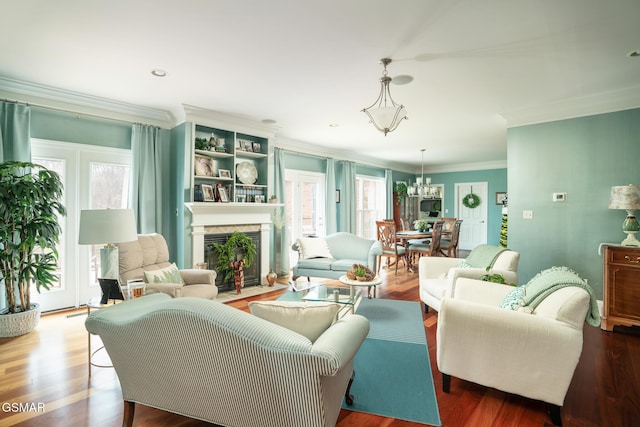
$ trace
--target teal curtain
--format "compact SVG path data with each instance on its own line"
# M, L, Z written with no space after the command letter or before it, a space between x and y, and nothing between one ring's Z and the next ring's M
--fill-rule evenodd
M274 217L273 240L274 244L271 256L271 261L278 276L289 274L290 267L289 256L289 245L287 228L285 211L285 207L278 207L274 213ZM285 151L276 147L274 150L274 179L275 193L280 203L285 203L286 199L285 184Z
M340 230L345 232L356 233L357 230L356 217L357 202L356 197L356 167L355 162L349 161L341 161L342 167L342 184L341 205L342 205Z
M0 103L0 161L8 161L12 160L21 161L31 161L30 124L31 110L29 106L4 101Z
M325 229L325 233L328 235L336 232L337 230L336 184L335 179L335 159L327 159L326 162L326 195Z
M144 234L157 232L163 235L163 203L165 199L163 195L169 187L168 179L169 175L169 169L163 169L163 134L159 128L140 124L133 124L131 145L132 153L132 180L130 200L131 207L135 213L137 221L138 232Z
M393 192L392 169L385 169L385 173L386 195L387 195L386 200L386 218L393 218Z

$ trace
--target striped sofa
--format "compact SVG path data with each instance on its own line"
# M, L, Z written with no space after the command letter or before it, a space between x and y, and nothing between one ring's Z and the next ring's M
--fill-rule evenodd
M360 315L350 315L334 323L314 342L295 332L242 311L215 301L189 297L174 299L160 292L92 312L85 324L88 331L101 337L119 378L125 403L123 425L132 426L136 402L153 407L221 425L243 427L334 426L353 371L353 357L369 331L369 322Z

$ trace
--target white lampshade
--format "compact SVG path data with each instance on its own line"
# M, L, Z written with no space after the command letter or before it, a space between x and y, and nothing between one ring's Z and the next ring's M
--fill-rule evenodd
M105 244L105 247L101 248L100 253L101 267L100 278L113 279L117 279L119 275L119 271L118 248L112 244L137 240L137 232L135 218L133 210L129 209L106 209L104 210L82 210L80 215L79 244L87 245L98 244Z
M640 210L640 186L630 184L623 186L612 186L608 207L611 209Z
M129 209L105 209L103 210L82 210L80 216L79 244L110 244L137 240L137 234L135 218L133 210Z
M640 246L640 242L634 235L640 231L640 225L635 216L634 211L640 209L640 186L630 184L626 186L612 186L608 208L612 209L617 209L626 210L627 214L622 226L622 231L628 235L621 243L624 246Z

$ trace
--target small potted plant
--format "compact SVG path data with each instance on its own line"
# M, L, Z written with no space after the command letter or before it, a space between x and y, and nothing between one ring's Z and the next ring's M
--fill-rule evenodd
M274 194L270 196L268 200L269 203L278 203L278 199L276 195Z
M357 281L364 281L366 280L367 272L365 268L361 266L358 266L354 269L354 273Z
M422 232L426 231L429 227L429 223L426 221L422 219L419 219L414 221L414 229L418 231Z
M216 267L217 272L222 276L225 281L229 280L234 277L235 284L237 293L240 294L242 286L244 288L244 276L243 267L251 267L256 253L256 245L248 235L237 231L232 233L225 243L226 244L212 243L210 246L218 256Z

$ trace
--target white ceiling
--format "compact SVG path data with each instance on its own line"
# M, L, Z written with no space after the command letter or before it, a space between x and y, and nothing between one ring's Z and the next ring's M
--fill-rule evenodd
M425 148L426 170L465 169L460 163L506 164L506 127L640 106L640 58L629 58L625 54L640 48L640 1L636 0L439 0L325 0L321 1L287 0L192 0L170 1L2 0L3 21L0 27L0 76L136 105L168 111L174 124L184 120L184 104L254 119L276 119L277 138L303 146L312 144L337 153L355 152L364 159L402 164L412 170L420 168L420 149ZM374 102L378 92L382 57L390 57L389 76L409 74L415 78L409 85L390 85L393 98L407 107L409 119L386 137L372 127L360 110ZM149 74L154 67L168 71L162 80Z

